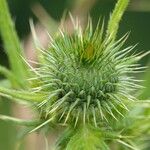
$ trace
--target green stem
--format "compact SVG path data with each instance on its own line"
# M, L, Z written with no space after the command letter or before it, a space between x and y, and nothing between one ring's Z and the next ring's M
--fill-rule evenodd
M41 122L36 120L32 121L30 121L19 119L16 118L3 115L0 115L0 120L1 120L12 123L19 125L28 126L36 126L40 124Z
M128 5L129 1L130 0L118 0L118 1L114 9L112 14L111 15L108 23L107 34L106 38L109 38L107 37L111 36L111 39L114 40L115 40L116 36L119 26L120 21Z
M0 0L0 32L4 45L4 47L6 51L13 74L14 74L21 84L22 82L22 86L24 86L25 78L27 71L24 63L20 56L23 56L23 50L20 44L20 42L17 35L15 31L15 28L13 23L11 19L10 13L8 8L7 1L5 0Z
M0 88L0 95L4 96L11 99L15 100L16 99L21 101L19 102L23 101L34 102L42 102L45 98L46 97L42 94L37 93L33 93L29 91L19 91L5 88L1 87Z

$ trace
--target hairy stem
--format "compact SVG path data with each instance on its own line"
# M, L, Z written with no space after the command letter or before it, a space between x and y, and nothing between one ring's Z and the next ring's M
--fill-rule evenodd
M33 120L35 121L32 120L28 121L30 120L26 120L18 119L16 118L3 115L0 115L0 120L2 120L8 122L13 123L17 125L30 126L35 126L40 124L41 122L38 120Z
M40 102L44 100L45 98L46 97L42 95L44 94L37 93L33 93L28 91L24 92L26 91L19 91L5 88L1 87L0 88L0 95L7 97L14 100L15 99L19 99L21 101L37 102Z
M129 1L130 0L118 0L117 5L116 3L115 9L114 9L112 14L111 15L108 23L107 32L107 36L106 38L110 36L111 36L112 40L115 40L116 36L119 26L120 21L128 5Z
M0 0L0 32L4 45L4 47L6 51L13 74L17 77L17 79L21 84L22 82L22 86L24 86L25 78L27 71L26 73L26 68L24 63L20 56L23 56L23 50L20 44L20 42L17 35L15 31L15 28L13 22L12 22L10 14L8 9L7 2L6 0Z

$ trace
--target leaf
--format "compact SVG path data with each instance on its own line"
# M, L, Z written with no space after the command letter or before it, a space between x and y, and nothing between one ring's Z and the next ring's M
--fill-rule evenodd
M70 138L70 140L67 145L66 150L95 150L99 149L104 150L109 150L109 148L105 142L104 143L103 137L101 137L100 131L94 130L88 127L89 126L84 126L84 127L78 130L75 135Z

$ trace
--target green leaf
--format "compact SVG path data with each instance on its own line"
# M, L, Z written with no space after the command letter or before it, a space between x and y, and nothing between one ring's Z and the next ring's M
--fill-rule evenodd
M105 143L102 136L101 137L100 131L95 130L90 128L91 127L85 126L83 128L79 129L73 137L71 137L71 138L67 145L66 150L95 150L99 149L104 150L110 150L108 146Z

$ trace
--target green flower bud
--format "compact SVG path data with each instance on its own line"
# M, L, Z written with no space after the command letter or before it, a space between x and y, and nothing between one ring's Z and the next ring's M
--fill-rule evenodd
M97 123L104 119L107 120L107 115L111 115L112 117L116 119L115 115L113 114L114 110L114 106L117 113L121 114L119 111L120 107L126 109L124 102L127 98L128 100L135 99L130 94L130 92L137 87L133 80L131 81L132 77L128 77L127 75L139 69L141 69L132 64L139 60L139 55L129 55L134 46L131 46L124 49L122 47L128 35L126 35L118 41L114 42L111 37L104 38L103 24L101 28L98 23L96 30L93 32L92 23L90 19L85 30L83 32L77 23L73 35L69 35L64 31L60 31L59 35L51 42L50 47L46 50L41 50L44 63L39 66L36 70L35 77L33 82L39 82L38 86L33 88L33 92L38 93L43 93L48 97L38 105L41 110L46 117L48 116L51 117L55 115L56 119L56 122L65 123L69 122L74 123L75 126L78 123L89 123L93 124L97 127Z

